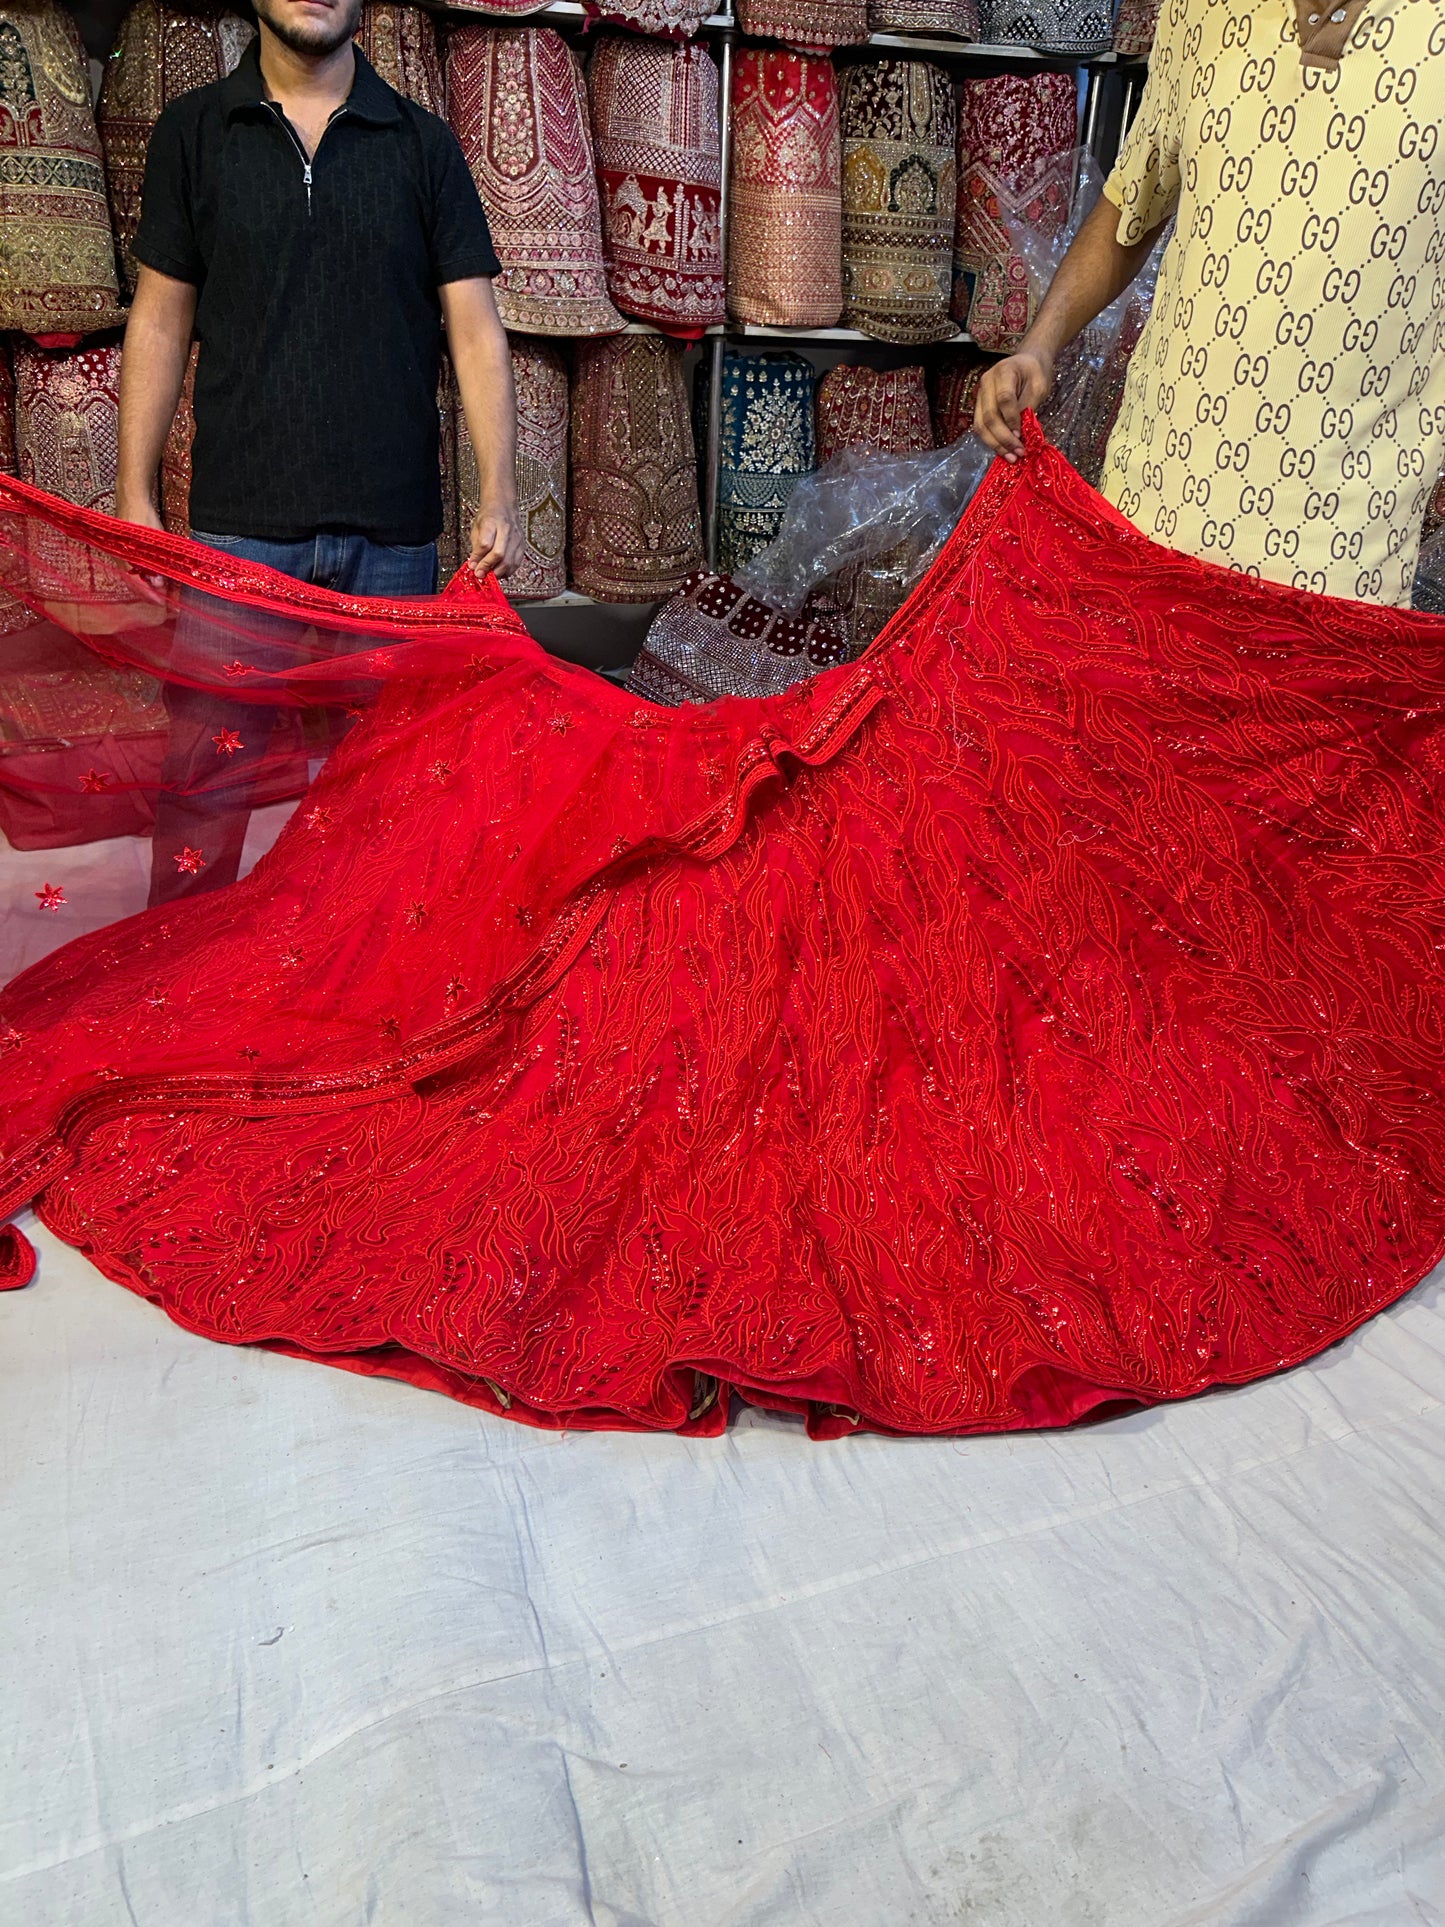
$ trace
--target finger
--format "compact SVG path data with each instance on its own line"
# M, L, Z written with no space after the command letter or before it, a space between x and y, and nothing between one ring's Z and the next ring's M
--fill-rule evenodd
M504 551L498 544L494 543L473 561L473 568L480 575L492 573L496 570L497 564L503 559Z
M982 424L979 433L985 444L1005 459L1012 461L1022 450L1022 445L1007 418L1005 407L1011 396L999 394L1001 383L997 378L987 396L980 390L978 417Z

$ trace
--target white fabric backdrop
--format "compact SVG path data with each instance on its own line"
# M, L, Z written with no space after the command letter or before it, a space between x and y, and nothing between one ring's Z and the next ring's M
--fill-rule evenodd
M723 1441L537 1433L402 1387L193 1339L43 1234L39 1282L0 1301L6 1527L0 1655L6 1771L0 1808L0 1920L8 1927L476 1927L856 1927L1364 1927L1445 1922L1445 1294L1435 1281L1314 1366L1246 1390L1049 1437L811 1444L791 1422L746 1415Z

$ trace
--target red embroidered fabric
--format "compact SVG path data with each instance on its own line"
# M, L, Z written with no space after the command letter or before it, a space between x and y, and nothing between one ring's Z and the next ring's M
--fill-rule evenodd
M467 603L357 607L0 484L4 579L36 594L16 562L16 525L73 543L72 623L113 617L107 648L152 653L125 567L205 590L242 626L254 615L304 617L352 644L350 663L322 674L375 696L261 866L232 889L84 935L13 982L0 1005L7 1085L0 1209L32 1199L57 1232L193 1331L407 1379L538 1424L721 1430L730 1392L807 1416L812 1432L983 1430L1065 1423L1105 1404L1169 1399L1278 1370L1326 1346L1421 1278L1445 1248L1445 621L1263 585L1157 548L1086 488L1030 424L1027 460L994 468L930 575L867 655L773 698L659 711L535 649L494 592ZM318 672L296 664L261 677L277 696ZM25 1249L11 1232L0 1274L24 1277Z

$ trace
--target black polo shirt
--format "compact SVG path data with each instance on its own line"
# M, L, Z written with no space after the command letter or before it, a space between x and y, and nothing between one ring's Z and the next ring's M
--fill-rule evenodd
M190 513L200 531L285 540L329 530L358 532L390 545L428 542L442 529L436 396L441 342L440 284L499 272L484 210L455 137L443 122L387 87L358 50L354 86L317 146L307 187L304 150L265 94L254 40L232 76L181 96L163 111L150 142L136 255L146 266L197 286L198 358Z

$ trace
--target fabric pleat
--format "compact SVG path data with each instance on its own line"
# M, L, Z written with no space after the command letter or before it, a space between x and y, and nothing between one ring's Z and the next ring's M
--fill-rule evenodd
M958 214L953 263L953 316L984 350L1006 353L1016 346L1032 321L1039 295L1012 230L1027 226L1046 239L1060 233L1067 222L1072 198L1078 90L1071 74L1041 73L965 79L960 90L958 126Z
M71 13L53 0L4 0L0 7L0 328L39 336L81 334L119 325L121 316L115 248L101 146L92 106L87 58Z
M927 61L888 59L847 68L840 83L840 113L843 149L843 249L844 323L879 339L906 345L946 339L957 332L949 313L951 262L957 201L956 116L953 82L945 70Z
M493 283L499 312L508 329L548 335L581 336L615 333L626 325L608 297L599 199L584 80L578 58L560 35L550 29L481 27L463 23L448 31L446 55L447 114L477 184L503 268Z
M569 539L571 587L600 600L643 603L673 593L702 560L702 533L695 448L686 400L682 347L659 336L635 335L578 344L575 352L570 425L571 504Z
M733 62L727 301L734 318L746 323L790 327L832 327L842 313L842 157L836 73L830 60L773 47L742 47Z
M726 317L719 217L721 179L718 69L706 46L606 34L593 51L588 65L588 88L600 190L608 291L618 311L674 334L694 337Z

